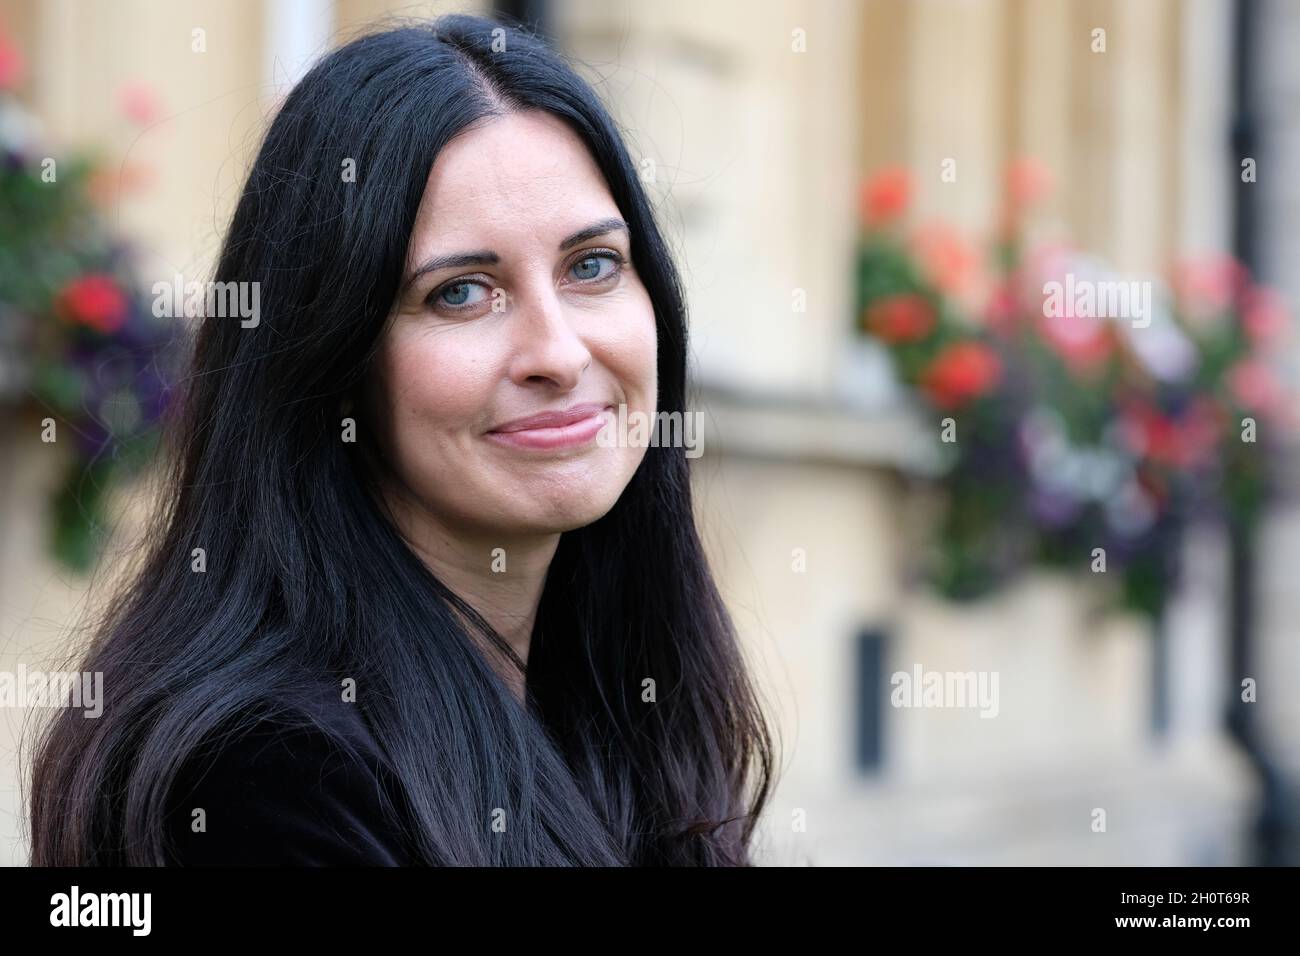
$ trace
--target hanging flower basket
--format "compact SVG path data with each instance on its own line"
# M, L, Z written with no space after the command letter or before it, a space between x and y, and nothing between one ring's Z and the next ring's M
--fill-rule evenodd
M986 595L1031 564L1107 575L1118 603L1157 617L1177 579L1181 537L1190 521L1208 516L1249 523L1268 495L1283 436L1295 429L1294 404L1267 361L1291 322L1276 293L1257 285L1240 265L1225 255L1178 264L1167 277L1120 276L1102 261L1062 244L1025 249L1021 228L1028 211L1051 187L1043 167L1025 160L1010 169L996 243L984 254L942 223L905 224L914 184L904 169L885 169L864 183L860 199L862 229L856 269L856 325L886 352L900 381L927 412L947 463L940 484L946 498L927 572L937 590L954 599Z
M11 94L20 77L13 45L0 36L0 58L6 65L0 76L0 396L6 414L21 416L34 427L23 429L23 440L51 442L67 456L67 471L50 498L51 548L63 565L82 572L93 566L109 521L106 509L111 490L150 459L175 375L171 320L156 318L136 278L130 247L108 226L100 207L113 174L88 155L53 156L40 141L38 125Z

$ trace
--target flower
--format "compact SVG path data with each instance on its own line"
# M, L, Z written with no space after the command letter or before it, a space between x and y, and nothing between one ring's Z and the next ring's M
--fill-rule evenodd
M1182 261L1175 268L1174 287L1180 302L1195 318L1201 320L1217 318L1230 309L1246 289L1250 275L1243 264L1227 253Z
M943 292L959 296L970 289L972 284L977 278L978 256L970 245L954 228L942 223L931 223L918 229L912 241L914 250L928 279Z
M91 201L100 206L106 207L124 195L141 191L154 181L155 174L152 168L143 163L127 160L117 168L97 167L91 171L86 180L86 192Z
M21 80L25 67L23 55L16 45L11 42L8 37L0 33L0 91L15 89Z
M1016 329L1020 316L1020 305L1016 292L1016 282L1013 277L995 283L984 306L983 319L985 326L996 334L1003 335L1011 334Z
M936 319L934 308L926 298L916 293L903 293L884 297L873 302L866 310L864 316L865 325L872 334L890 344L918 341L928 336L935 327Z
M68 284L58 295L56 308L66 320L80 323L103 334L110 334L119 330L127 319L127 298L112 276L100 273L93 273L79 277Z
M1244 295L1241 318L1244 331L1252 344L1258 346L1275 343L1287 330L1291 320L1282 296L1274 289L1257 286Z
M1105 320L1077 315L1071 306L1063 315L1043 315L1037 324L1043 339L1064 363L1073 375L1087 378L1102 369L1115 352L1116 338L1114 327Z
M1267 363L1257 358L1247 358L1236 363L1227 373L1228 391L1234 401L1246 410L1272 416L1284 414L1286 409L1286 390Z
M948 346L921 372L920 386L936 406L946 410L955 409L989 392L1001 379L1001 361L988 346L976 341L964 341Z
M1104 369L1115 353L1119 337L1110 309L1101 303L1099 290L1119 278L1098 258L1074 253L1058 248L1036 260L1037 271L1044 279L1030 300L1038 303L1035 326L1045 344L1056 354L1075 378L1091 378Z
M1182 467L1198 467L1206 465L1212 461L1223 434L1225 418L1220 404L1212 398L1204 395L1194 398L1189 402L1179 422L1183 453Z
M1018 243L1025 213L1049 194L1053 187L1052 175L1046 165L1031 157L1023 157L1010 163L1005 172L1005 186L1002 196L1000 217L997 234L1001 242L1014 244Z
M144 83L135 83L123 87L119 93L119 104L123 115L139 126L146 127L155 121L160 111L157 97L153 89Z
M1035 204L1050 193L1053 185L1051 172L1045 164L1032 157L1022 157L1011 163L1006 172L1006 185L1008 201L1013 209L1020 210Z
M910 202L912 185L910 173L904 167L892 166L881 169L867 180L863 185L860 198L860 211L863 221L871 226L882 226L897 220L905 211Z
M1119 420L1122 439L1131 452L1159 466L1174 469L1194 468L1205 465L1211 460L1222 433L1222 410L1213 399L1202 396L1190 401L1179 416L1171 415L1145 402L1133 402L1122 410Z

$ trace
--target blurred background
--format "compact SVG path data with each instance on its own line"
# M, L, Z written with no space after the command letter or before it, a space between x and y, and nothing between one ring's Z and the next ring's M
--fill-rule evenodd
M154 284L210 278L222 231L269 114L317 56L382 17L474 12L525 20L572 57L619 119L689 288L696 408L704 412L704 455L694 463L700 521L717 573L780 733L781 778L763 829L760 860L771 865L968 864L1258 865L1300 862L1300 588L1297 298L1300 286L1300 3L1277 0L699 0L394 3L375 0L0 0L0 674L58 667L151 508L147 467L172 368L167 323L153 318ZM33 713L0 697L0 863L26 863L17 740Z

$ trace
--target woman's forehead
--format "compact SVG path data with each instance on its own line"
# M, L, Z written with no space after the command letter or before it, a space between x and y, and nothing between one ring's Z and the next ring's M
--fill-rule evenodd
M534 111L502 115L476 125L457 137L439 154L428 179L412 237L412 254L417 257L509 244L540 243L551 246L596 220L618 216L619 210L597 165L580 138L559 119L544 113Z

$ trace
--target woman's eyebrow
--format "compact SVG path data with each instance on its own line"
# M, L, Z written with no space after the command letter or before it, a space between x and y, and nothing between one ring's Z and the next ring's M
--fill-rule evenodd
M597 222L574 233L560 243L559 250L564 251L584 241L615 231L622 231L630 235L630 231L626 222L619 218L609 218Z
M404 292L418 279L425 274L447 268L460 268L471 266L493 265L500 261L497 254L488 250L477 251L436 256L427 260L413 271L403 282L402 291Z
M431 257L415 269L405 280L402 287L404 292L422 275L444 269L498 264L500 260L497 254L489 249ZM609 218L594 223L568 236L559 245L559 251L564 251L587 240L616 231L622 231L630 236L630 229L626 222L619 218Z

